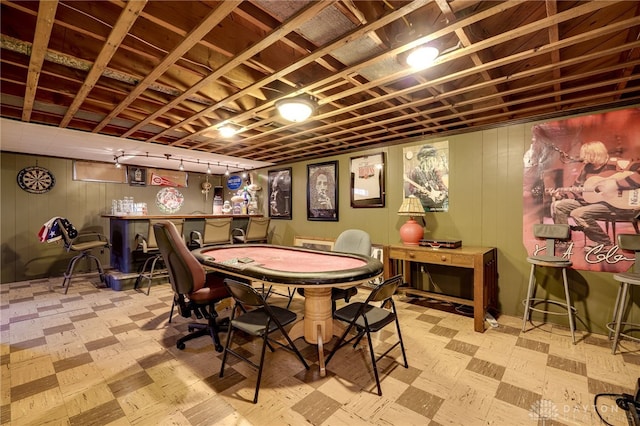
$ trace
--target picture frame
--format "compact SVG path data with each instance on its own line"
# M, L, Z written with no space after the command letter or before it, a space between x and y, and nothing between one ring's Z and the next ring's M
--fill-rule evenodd
M350 158L350 185L351 207L356 208L376 208L385 206L385 156L384 152L377 153Z
M338 221L338 161L327 162L307 165L307 219L313 221Z
M147 169L143 167L135 166L127 166L127 170L128 182L130 186L147 186Z
M327 238L313 237L299 236L295 236L293 246L301 247L315 250L332 251L335 243L335 239Z
M268 178L269 214L269 218L278 219L292 220L292 168L282 168L284 169L268 170Z
M449 208L449 141L444 141L423 143L403 148L403 198L413 195L420 199L425 212L447 212Z

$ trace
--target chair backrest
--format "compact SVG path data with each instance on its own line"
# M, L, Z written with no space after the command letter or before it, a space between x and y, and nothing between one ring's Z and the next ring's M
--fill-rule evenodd
M206 219L204 229L204 233L202 239L202 244L207 245L223 243L229 243L230 241L232 218L230 217L224 218Z
M248 223L247 228L245 234L245 242L267 240L267 236L270 222L270 218L258 217L250 217Z
M536 238L546 239L546 256L555 256L555 240L567 240L570 236L570 226L567 224L534 224L533 233Z
M266 305L266 303L264 299L258 291L250 285L231 279L224 279L224 285L235 300L243 305L253 307L262 307Z
M175 224L170 221L159 221L154 224L154 234L161 254L168 271L170 282L174 291L179 294L188 295L202 288L206 281L206 275L203 267L198 261L188 248L181 234L178 230Z
M640 274L640 234L618 234L617 238L619 248L623 250L634 251L635 253L635 261L632 270L632 272Z
M341 252L354 254L358 254L366 256L371 256L371 242L369 234L363 230L355 229L350 229L342 232L338 237L335 242L333 249L334 252Z
M70 235L66 227L63 219L57 217L56 221L60 235L63 241L64 247L68 250L70 249L73 244L73 239Z
M380 302L384 301L388 299L395 294L396 290L402 283L402 275L397 275L390 278L375 286L372 290L365 303L368 304L371 302Z
M158 249L158 245L155 234L154 229L154 225L157 223L163 222L162 220L158 220L150 219L149 224L148 232L146 240L146 246L144 246L144 251ZM184 239L183 235L182 237L183 232L184 220L172 220L172 222L175 226L179 235Z

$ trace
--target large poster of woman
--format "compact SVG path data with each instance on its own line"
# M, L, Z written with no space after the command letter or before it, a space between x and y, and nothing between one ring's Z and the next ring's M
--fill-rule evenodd
M523 237L528 253L544 248L545 243L532 237L533 223L569 224L571 228L571 239L560 248L562 253L572 261L575 269L596 271L617 272L627 270L633 261L633 253L620 251L617 245L616 236L621 233L639 233L638 224L640 212L640 107L543 123L533 126L531 146L524 156L524 198Z

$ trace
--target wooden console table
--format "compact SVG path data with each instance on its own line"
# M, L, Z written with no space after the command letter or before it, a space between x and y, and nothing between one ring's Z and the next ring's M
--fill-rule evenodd
M389 254L385 258L385 270L389 271L389 277L399 273L397 263L402 261L402 271L405 283L411 284L411 263L430 264L442 265L460 268L469 268L473 270L473 300L426 291L410 287L401 287L399 291L424 297L456 303L473 307L474 313L474 331L483 333L487 308L494 305L497 286L497 250L491 247L465 246L455 249L437 249L419 246L395 245L390 245L387 250Z

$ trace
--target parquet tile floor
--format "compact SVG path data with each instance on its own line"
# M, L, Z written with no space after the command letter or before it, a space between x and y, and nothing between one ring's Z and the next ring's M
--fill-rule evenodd
M188 320L179 316L167 322L173 294L168 284L153 286L149 296L132 290L118 291L94 288L91 276L75 278L66 296L60 287L61 277L0 285L1 389L0 417L2 425L452 425L603 425L594 408L594 395L602 393L634 393L640 373L640 345L625 340L619 353L612 356L607 336L580 334L578 344L572 345L568 330L546 324L522 334L520 318L500 316L498 328L489 328L483 333L473 332L473 318L420 305L405 296L396 295L410 368L406 369L390 359L381 362L383 396L377 395L365 340L355 350L346 346L330 361L327 377L319 377L316 350L299 338L296 343L312 366L308 372L287 350L269 351L258 403L252 403L256 371L244 363L232 361L223 379L218 376L222 355L214 351L211 339L205 337L188 342L185 351L176 350L175 340L186 332ZM609 424L627 425L626 416L611 397L601 397L596 406ZM395 340L392 326L375 337L375 344L381 348ZM256 355L259 343L247 339L242 348ZM302 313L303 298L296 296L290 309ZM286 298L272 297L271 303L285 304ZM367 290L361 290L357 297L364 298ZM401 359L398 349L391 354Z

